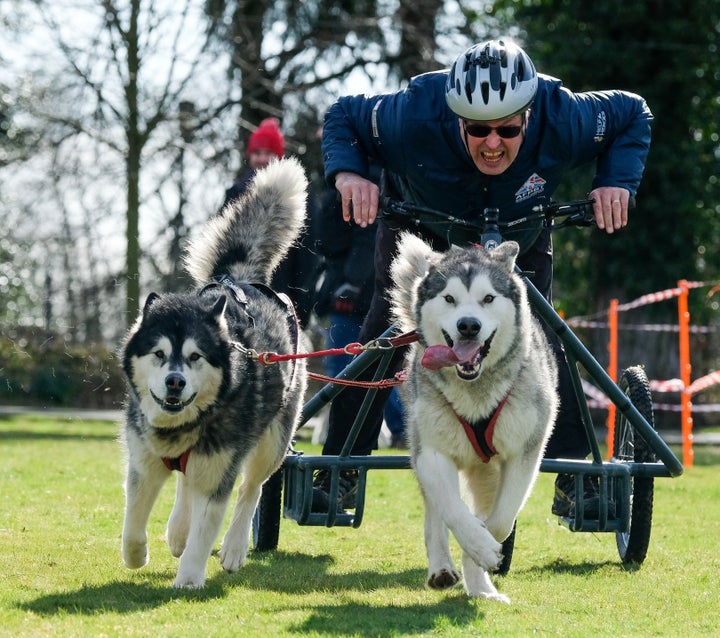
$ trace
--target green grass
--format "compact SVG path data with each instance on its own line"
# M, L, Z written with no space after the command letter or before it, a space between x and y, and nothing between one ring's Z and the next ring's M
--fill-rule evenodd
M519 521L515 553L509 575L497 579L498 587L512 599L512 606L467 598L460 587L443 593L424 589L426 562L422 537L422 504L410 471L371 471L368 483L368 503L361 528L299 527L295 522L283 519L278 551L252 557L236 575L224 574L215 555L210 559L207 587L201 591L176 591L170 588L177 565L162 538L174 491L168 483L149 521L151 564L139 571L125 569L119 552L124 500L122 454L115 440L116 426L111 423L12 417L0 420L0 636L383 636L685 636L715 635L720 625L720 534L719 451L708 448L696 449L695 466L678 479L657 479L653 535L647 560L639 569L627 570L620 564L613 534L570 533L549 514L554 476L543 473ZM318 451L304 442L299 447L314 453Z

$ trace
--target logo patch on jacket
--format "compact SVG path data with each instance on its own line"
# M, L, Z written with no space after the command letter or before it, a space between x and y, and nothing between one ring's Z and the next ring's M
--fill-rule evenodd
M528 199L543 192L546 182L546 180L541 177L536 173L533 173L523 185L515 194L515 201L518 203Z
M603 141L605 134L607 126L607 117L605 111L598 112L596 123L596 132L594 138L594 142L599 143Z

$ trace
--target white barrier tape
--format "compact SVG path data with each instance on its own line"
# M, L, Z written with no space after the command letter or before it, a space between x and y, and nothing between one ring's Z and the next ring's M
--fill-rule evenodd
M663 381L649 380L649 384L650 390L657 392L682 392L685 386L682 380L677 378Z
M587 404L588 408L607 409L609 406L610 402L608 401L604 402L600 401L597 401L590 399L588 401L587 399Z
M692 404L692 413L709 413L720 412L720 404ZM681 412L682 406L675 404L663 404L653 403L652 406L654 411L662 411ZM610 403L609 401L599 401L588 399L587 402L587 406L592 409L592 408L605 410L609 407Z
M688 391L692 394L697 393L712 386L720 383L720 371L715 371L697 379L688 387Z
M624 311L644 305L666 300L679 296L685 288L677 287L662 291L646 294L630 302L616 306L618 311ZM705 286L713 284L705 282L686 282L686 288L691 289Z
M607 409L611 403L609 399L600 389L583 379L581 380L583 390L587 398L587 404L589 408ZM659 393L666 392L682 392L684 385L681 379L672 379L663 381L649 380L649 390ZM691 395L714 385L720 384L720 371L715 371L698 379L688 387ZM720 404L691 404L692 412L715 412L720 411ZM653 404L653 410L681 411L682 407L678 404Z
M597 402L602 403L606 405L609 404L609 400L607 396L598 388L593 385L584 379L581 380L583 390L586 395Z
M679 332L679 326L676 324L619 324L618 330L648 331L663 332ZM571 327L575 327L601 329L608 329L610 325L606 322L590 321L577 318L571 318L565 322ZM712 326L696 326L692 325L688 327L690 333L706 334L716 332L716 327Z
M694 413L703 413L720 412L720 404L693 404L690 410ZM682 410L682 406L675 404L657 404L653 403L653 411L666 411L679 412Z

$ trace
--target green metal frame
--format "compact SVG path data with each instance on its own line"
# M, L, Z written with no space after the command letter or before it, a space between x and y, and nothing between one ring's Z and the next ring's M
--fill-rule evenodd
M598 477L600 508L598 519L585 519L581 499L573 517L562 519L572 531L628 532L631 520L630 503L632 477L675 477L682 474L684 467L672 451L532 283L525 277L530 302L537 313L558 336L564 345L571 373L573 387L581 409L581 417L591 449L591 459L543 459L540 468L542 472L575 474L576 486L580 493L585 475ZM294 449L286 458L284 464L283 512L285 517L295 520L302 525L348 526L359 527L364 513L366 476L369 469L410 469L411 464L409 455L352 456L350 452L377 392L371 388L367 393L340 454L336 456L307 456ZM647 463L608 461L603 460L582 386L578 363L582 366L659 458L659 462ZM331 469L330 502L336 502L339 486L340 470L356 469L359 477L355 511L311 512L313 475L319 469ZM379 348L365 351L353 359L337 379L355 379L373 363L378 362L374 380L383 379L393 355L392 348ZM301 426L340 394L346 386L330 381L304 405ZM611 495L616 504L615 516L609 518L607 503ZM396 333L391 327L378 340L388 339Z

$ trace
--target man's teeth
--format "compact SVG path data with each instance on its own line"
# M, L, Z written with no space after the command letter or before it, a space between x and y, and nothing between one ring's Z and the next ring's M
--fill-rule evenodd
M503 153L504 152L484 152L483 154L483 158L489 161L496 161L502 157Z

